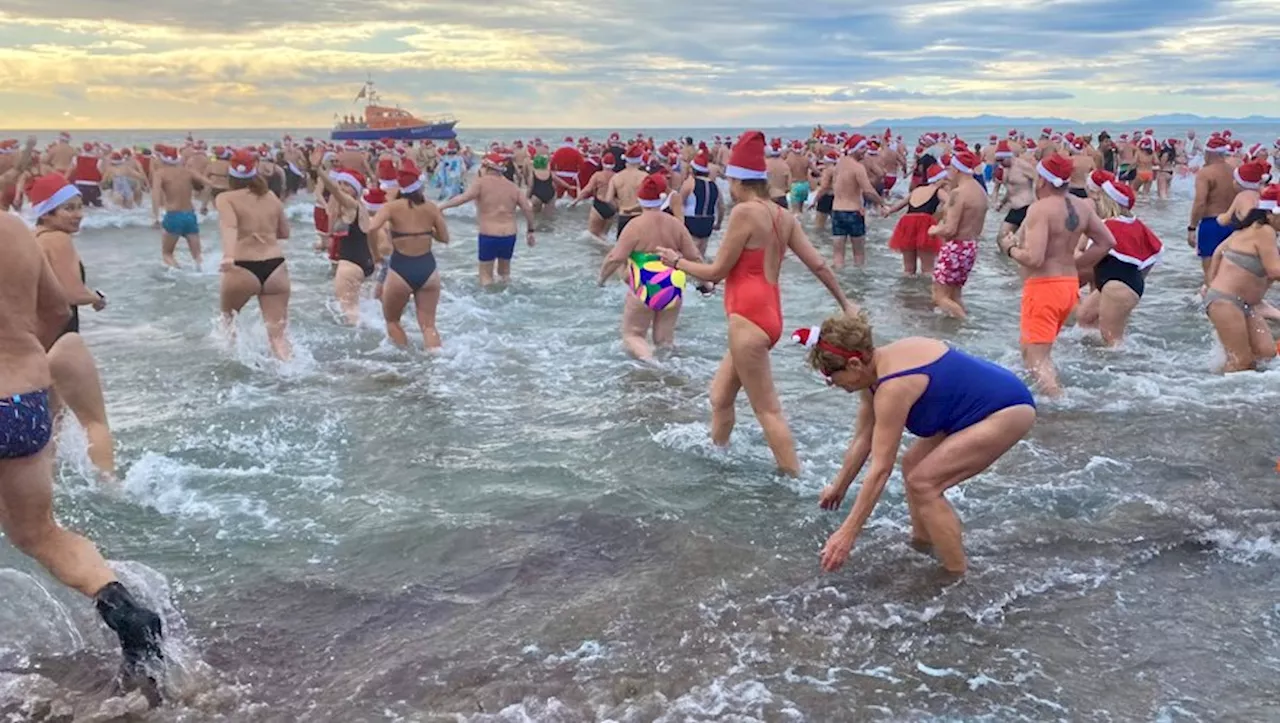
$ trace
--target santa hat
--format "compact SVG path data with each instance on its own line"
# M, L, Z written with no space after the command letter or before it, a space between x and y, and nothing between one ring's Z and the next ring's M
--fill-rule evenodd
M483 166L492 170L501 171L505 171L505 158L499 153L495 152L491 152L482 159Z
M1100 185L1103 192L1120 206L1126 209L1132 209L1136 200L1136 195L1133 189L1128 185L1116 179L1109 179Z
M341 168L334 168L329 174L330 179L339 183L345 183L352 188L358 193L364 190L364 178L359 172L351 169Z
M965 150L957 153L951 158L950 166L957 170L968 175L973 175L981 163L981 160L972 152Z
M820 335L820 327L811 327L795 330L791 336L792 341L807 348L812 348L818 343Z
M398 188L399 184L397 179L398 174L394 159L390 158L383 158L378 161L376 173L379 183L379 187L383 190L390 190Z
M766 154L771 157L781 156L782 143L780 138L773 138L766 150Z
M173 165L179 163L180 159L180 154L178 149L174 147L166 145L156 145L155 150L156 154L163 163Z
M939 182L943 180L947 177L947 170L935 162L926 169L926 176L927 182L931 184Z
M995 155L996 159L1012 158L1014 154L1008 141L1006 140L1002 140L997 143Z
M1007 134L1008 138L1013 139L1017 138L1019 132L1015 129L1010 129Z
M243 180L254 178L257 174L257 158L253 152L246 149L241 149L233 153L230 159L227 173L231 177Z
M1042 178L1056 188L1060 188L1068 183L1074 169L1074 164L1069 158L1056 154L1052 154L1040 162L1037 166L1037 171Z
M395 184L399 186L401 195L408 195L419 191L423 188L424 182L424 178L422 172L411 160L406 158L397 172Z
M1210 153L1223 154L1227 153L1230 147L1230 142L1220 136L1211 137L1205 145L1205 152Z
M755 130L749 130L744 132L733 146L725 174L728 178L740 180L763 180L767 178L765 158L765 138L762 132Z
M653 173L646 176L642 181L637 193L638 201L641 207L651 209L659 208L664 205L667 187L665 175L661 173Z
M26 196L31 203L35 215L37 219L55 211L62 205L74 198L81 195L77 187L69 182L61 173L51 173L35 178L26 190Z
M616 158L612 152L606 152L601 159L601 163L602 167L613 167L616 163Z
M834 164L838 163L840 156L836 151L832 150L827 152L822 159L823 163L828 164Z
M1260 189L1262 184L1263 178L1266 174L1267 168L1263 163L1253 162L1241 165L1232 172L1236 183L1243 189L1255 191Z
M354 149L358 147L358 143L353 139L349 139L344 142L345 149Z
M364 203L368 211L375 213L385 204L387 199L386 192L380 188L374 188L365 192L363 196Z
M60 132L58 138L59 136L59 141L63 142L67 142L71 140L71 134L67 132Z
M1261 143L1255 143L1248 148L1244 155L1247 158L1251 158L1262 157L1266 155L1265 145Z
M110 161L114 164L120 164L123 160L123 156L117 151L112 151L109 156Z
M1075 138L1070 141L1070 148L1074 151L1078 153L1083 152L1086 146L1085 141L1081 138Z
M1150 152L1154 152L1156 148L1156 142L1154 136L1144 135L1137 143L1138 148L1146 150Z
M1280 211L1280 184L1271 184L1262 189L1259 202L1257 208L1268 212L1274 214Z
M701 173L705 173L709 172L709 154L704 150L698 152L692 162L692 169Z
M868 142L866 138L860 134L854 134L845 142L845 152L851 154L866 149L868 145Z
M624 159L624 163L632 165L637 165L642 163L644 158L645 150L644 146L639 143L632 143L625 152Z
M1103 184L1115 178L1114 174L1100 169L1093 171L1086 180L1086 187L1095 190L1101 190Z

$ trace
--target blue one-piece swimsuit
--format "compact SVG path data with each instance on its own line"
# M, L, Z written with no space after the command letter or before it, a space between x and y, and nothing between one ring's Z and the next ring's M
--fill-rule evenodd
M929 377L927 388L908 413L906 428L914 435L925 438L940 434L954 434L982 421L994 413L1006 408L1023 404L1035 407L1034 399L1029 389L1017 376L1003 367L950 347L943 355L929 364L887 375L878 380L876 386L895 378L920 374Z

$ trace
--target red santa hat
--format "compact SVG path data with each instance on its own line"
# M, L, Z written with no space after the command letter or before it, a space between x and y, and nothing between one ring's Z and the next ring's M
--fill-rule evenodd
M361 193L364 189L364 179L362 174L352 169L342 168L336 168L329 172L330 179L339 183L344 183L351 187L357 193Z
M1074 164L1069 158L1056 154L1051 154L1037 165L1037 172L1042 178L1056 188L1060 188L1068 183L1074 169Z
M996 159L1012 158L1014 154L1008 140L1002 140L997 143L995 155Z
M795 343L808 348L816 347L824 351L848 360L853 359L865 360L865 356L862 352L842 349L820 339L820 327L800 328L791 334L791 340Z
M981 164L981 161L977 155L967 150L962 150L952 156L950 163L951 167L959 171L968 175L973 175Z
M1105 181L1100 185L1103 192L1121 207L1127 209L1132 209L1136 201L1136 195L1134 191L1130 186L1119 180L1113 178Z
M81 195L79 189L59 173L51 173L36 178L28 185L25 191L26 196L31 203L33 211L37 219L55 211L61 206L72 199Z
M412 194L421 190L424 183L424 178L420 169L414 164L412 160L406 158L397 171L396 179L396 183L400 188L401 195L407 195Z
M667 181L664 173L651 173L642 180L637 193L638 201L641 207L651 209L661 208L666 200Z
M499 171L504 171L506 159L499 152L491 152L483 157L482 162L482 166L489 169Z
M637 165L642 163L645 155L645 147L640 143L634 142L626 149L624 157L624 163L632 165Z
M1230 148L1230 142L1221 136L1213 136L1205 143L1205 153L1226 154Z
M926 173L927 182L931 184L939 182L943 180L947 177L947 170L935 162L927 168Z
M156 154L162 162L170 165L174 165L180 162L180 153L178 149L169 145L157 144L155 147Z
M1255 191L1261 188L1264 176L1266 175L1267 167L1265 164L1257 162L1250 162L1240 166L1233 171L1233 175L1236 182L1242 189Z
M230 159L227 173L231 177L243 180L251 179L258 175L257 167L258 159L252 151L245 149L241 149L234 152Z
M705 173L709 172L709 155L706 150L701 150L696 155L692 162L692 169L701 173Z
M852 134L845 143L845 152L851 154L868 148L868 141L862 134Z
M387 197L386 192L380 188L373 188L365 192L363 196L363 200L366 207L369 212L375 213L386 203Z
M1259 202L1256 208L1275 214L1280 211L1280 184L1271 184L1262 189Z
M731 179L744 180L763 180L767 178L765 158L765 138L763 133L757 130L749 130L744 132L733 146L725 175Z
M616 163L616 158L612 152L607 152L602 156L601 163L602 167L612 168Z
M1086 180L1086 187L1093 190L1101 190L1103 184L1115 178L1114 174L1100 169L1093 171Z
M398 178L398 173L394 159L390 158L383 158L378 161L376 173L379 183L379 187L383 190L391 190L399 187Z

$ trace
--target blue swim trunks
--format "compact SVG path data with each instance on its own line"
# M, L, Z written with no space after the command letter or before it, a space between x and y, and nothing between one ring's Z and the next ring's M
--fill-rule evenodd
M0 459L19 459L37 454L48 444L52 434L52 419L49 409L48 390L39 390L0 399Z
M831 216L831 232L833 237L852 237L856 238L865 236L865 219L863 213L856 211L845 211L835 210Z
M198 236L200 232L198 219L194 211L167 211L162 220L162 228L168 234L179 237Z
M1232 229L1219 224L1216 217L1207 217L1200 221L1197 234L1197 256L1203 259L1212 257L1219 245L1232 233Z
M480 262L491 262L496 259L511 260L513 256L516 242L516 235L504 236L492 236L481 233L478 238L478 258Z
M986 183L992 182L994 175L995 166L992 164L985 164L983 172L983 177Z

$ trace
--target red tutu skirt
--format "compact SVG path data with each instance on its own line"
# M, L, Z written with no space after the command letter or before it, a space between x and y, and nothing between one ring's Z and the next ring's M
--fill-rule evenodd
M908 213L901 218L896 225L889 244L890 248L898 252L911 251L921 251L931 253L937 253L942 242L936 237L930 237L926 231L936 222L932 215L923 213Z

